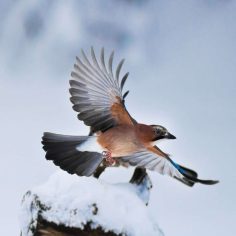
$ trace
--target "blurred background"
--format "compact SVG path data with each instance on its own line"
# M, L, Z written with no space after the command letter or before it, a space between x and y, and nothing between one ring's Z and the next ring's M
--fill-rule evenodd
M70 74L74 64L76 55L80 55L80 47L88 52L92 44L98 52L103 45L106 49L106 55L115 48L115 64L124 57L126 61L122 72L131 72L125 88L131 91L126 100L127 107L133 117L141 122L149 124L162 124L177 136L177 140L161 143L160 147L165 151L172 154L174 160L198 171L201 178L220 179L219 185L209 186L197 185L193 188L189 188L170 178L154 173L150 173L154 186L149 207L150 213L157 219L166 236L236 235L235 223L236 219L236 173L235 169L236 125L236 1L230 0L172 0L168 1L154 0L72 0L68 1L56 0L0 0L0 118L1 146L0 185L1 189L0 200L0 235L19 235L20 229L18 217L21 200L24 193L31 188L45 182L58 168L45 160L41 144L42 132L47 131L65 134L87 134L88 128L76 118L76 114L71 108L68 91ZM112 182L129 181L133 169L108 169L101 178Z

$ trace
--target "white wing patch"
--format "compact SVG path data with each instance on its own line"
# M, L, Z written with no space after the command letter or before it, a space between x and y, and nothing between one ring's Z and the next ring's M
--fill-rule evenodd
M76 147L77 150L80 151L84 152L86 151L91 152L95 152L102 153L104 150L101 145L97 142L97 138L96 136L92 136L87 139L89 140L87 140L81 144Z

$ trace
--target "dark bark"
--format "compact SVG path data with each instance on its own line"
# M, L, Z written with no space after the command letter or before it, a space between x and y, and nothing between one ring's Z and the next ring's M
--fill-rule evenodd
M37 224L37 226L34 236L118 236L118 235L113 232L109 231L110 232L104 232L104 231L101 227L95 228L97 229L92 229L90 225L92 223L86 223L88 224L84 225L84 229L75 228L69 227L67 227L63 225L58 225L54 223L50 222L47 221L41 218L39 218ZM120 236L122 235L120 233L119 236Z

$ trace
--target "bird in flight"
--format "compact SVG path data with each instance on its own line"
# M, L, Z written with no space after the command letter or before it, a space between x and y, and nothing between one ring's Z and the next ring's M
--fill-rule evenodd
M126 73L120 80L120 72L125 59L121 60L114 73L113 70L113 64L114 52L111 53L106 64L103 47L101 50L99 61L96 56L93 48L91 48L91 60L87 57L83 50L81 58L77 57L71 74L70 87L69 91L71 95L70 99L73 104L73 108L78 114L78 119L84 122L84 124L90 127L90 136L78 136L64 135L45 132L42 138L43 149L46 151L46 159L54 161L54 164L71 174L76 174L80 176L91 176L101 164L105 162L107 166L119 165L126 166L134 166L153 171L170 176L184 183L189 186L193 186L196 182L210 185L218 183L218 181L212 180L201 180L195 171L180 165L174 162L169 155L156 146L157 141L165 139L175 139L175 136L170 133L166 128L160 125L148 125L137 122L128 112L125 105L125 98L129 91L123 93L123 88L129 73Z

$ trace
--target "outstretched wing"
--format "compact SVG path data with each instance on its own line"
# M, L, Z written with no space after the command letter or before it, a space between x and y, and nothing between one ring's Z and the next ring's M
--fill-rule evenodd
M172 160L171 159L168 154L163 153L160 149L155 146L145 149L144 149L129 156L123 157L120 158L120 162L127 163L132 166L136 166L159 172L159 173L164 175L168 175L177 179L178 180L191 187L192 186L196 183L199 183L209 185L213 185L219 182L220 181L214 180L208 180L198 179L198 176L196 172L188 168L182 166L176 163Z
M78 119L83 121L86 125L91 126L92 132L102 131L103 132L110 128L120 124L128 124L132 125L136 122L129 114L124 105L124 98L127 94L127 91L123 96L122 93L123 87L128 76L127 72L120 81L120 78L119 80L121 68L124 62L124 58L118 65L114 77L112 66L113 62L114 52L111 53L108 62L108 67L105 63L104 50L102 47L99 63L96 57L93 48L91 48L91 54L92 60L91 62L82 50L82 59L77 57L73 72L71 73L72 79L70 82L70 90L71 97L70 99L73 104L73 109L78 112Z
M161 174L165 175L169 175L169 176L182 179L184 177L180 172L178 169L178 166L173 163L169 158L170 157L164 157L147 149L143 149L143 150L137 152L129 156L121 157L121 162L126 163L132 166L136 166L154 171L156 171Z

